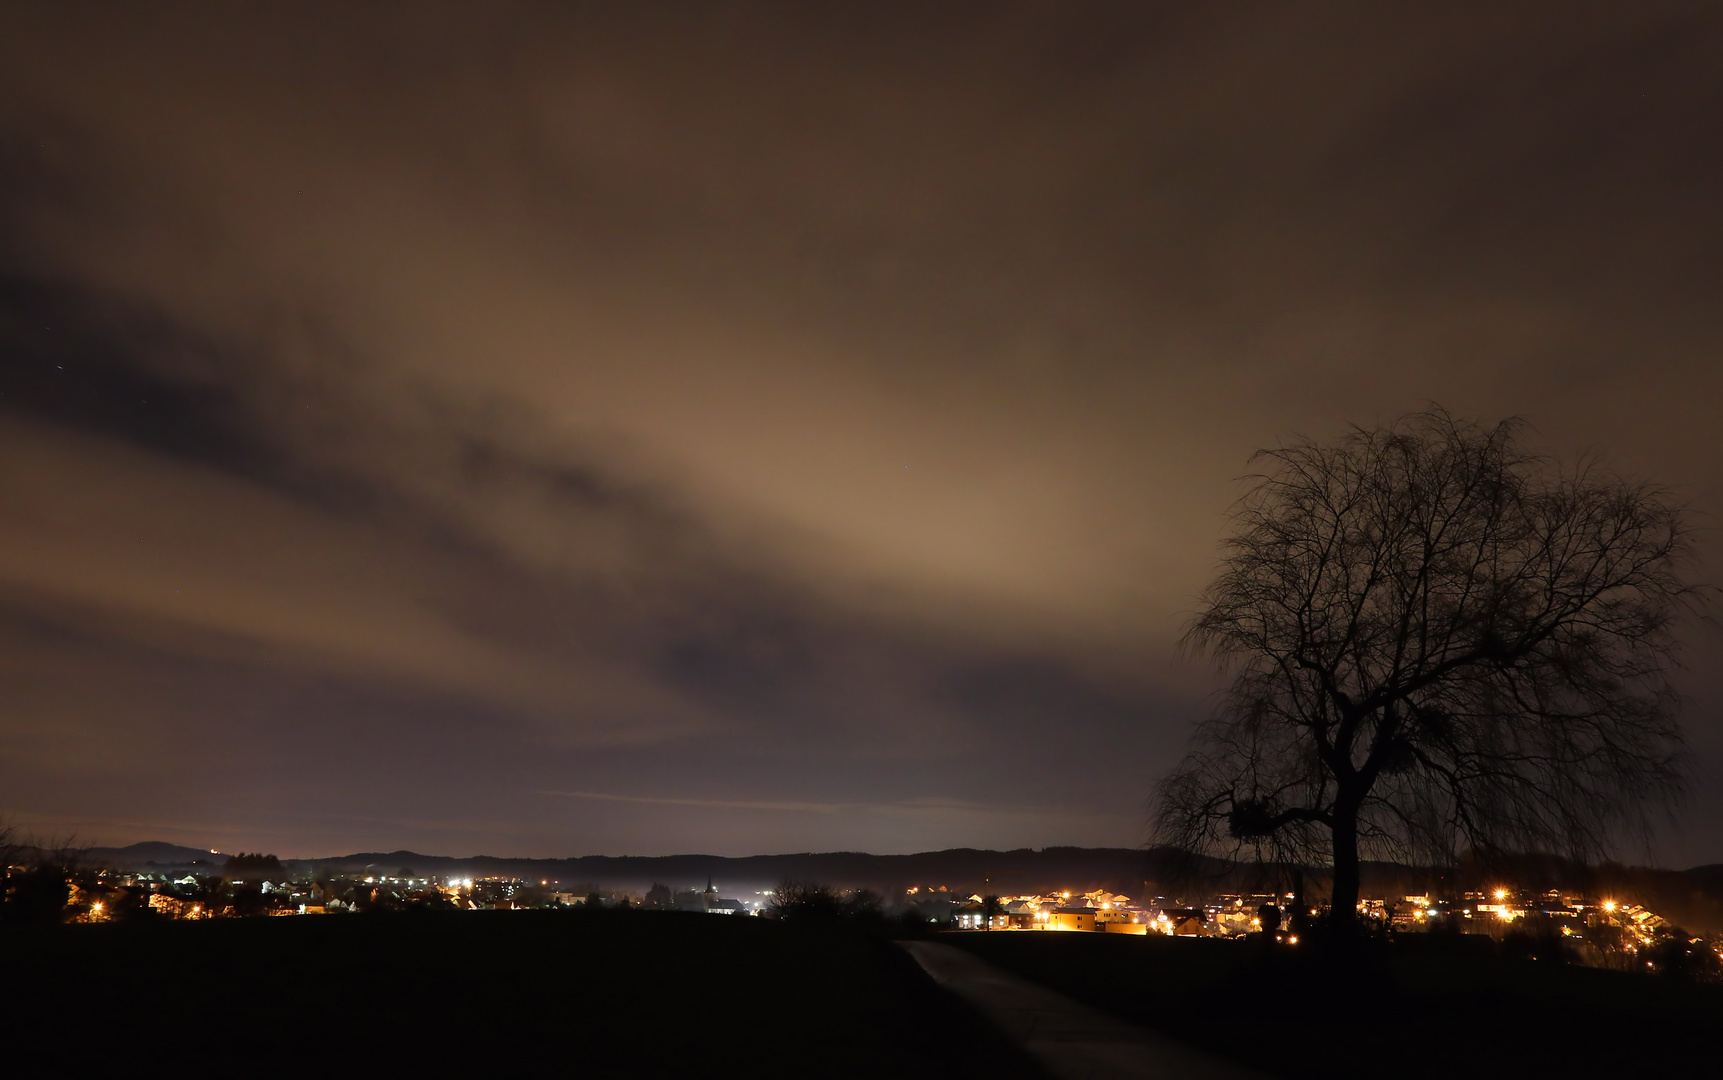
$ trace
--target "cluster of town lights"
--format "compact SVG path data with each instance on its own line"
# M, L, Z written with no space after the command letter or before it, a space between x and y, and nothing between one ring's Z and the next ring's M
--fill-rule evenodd
M929 922L954 924L957 928L1081 931L1241 939L1266 933L1275 941L1294 946L1299 940L1282 916L1267 921L1256 912L1282 914L1296 903L1294 894L1210 897L1199 905L1176 901L1164 911L1160 896L1141 904L1101 888L1080 895L1068 890L1028 896L962 896L944 886L917 886L904 889L905 895L943 903ZM1603 924L1609 932L1596 938L1600 948L1636 953L1655 947L1672 928L1659 915L1637 903L1613 899L1595 900L1558 892L1533 893L1504 885L1446 900L1425 895L1359 900L1358 914L1392 928L1424 931L1440 926L1498 935L1526 920L1544 919L1562 937L1589 944L1594 940L1588 929ZM359 879L366 884L396 880L437 891L463 909L571 906L582 900L567 892L521 901L514 893L529 882L498 878L448 877L410 879L369 876ZM198 903L195 896L173 893L150 882L149 910L171 918L199 919L239 913L220 903ZM359 899L338 898L318 883L316 895L276 897L270 914L316 914L358 910ZM125 914L125 906L99 900L101 885L73 886L72 905L83 905L76 921L105 921ZM759 915L773 896L772 889L759 892L764 902L712 901L715 892L709 883L703 911ZM679 893L676 903L630 900L630 905L654 909L703 910L683 906ZM198 883L191 875L167 885L190 886ZM275 893L303 891L278 884ZM270 895L273 886L265 880L260 891ZM1713 941L1707 948L1723 953Z

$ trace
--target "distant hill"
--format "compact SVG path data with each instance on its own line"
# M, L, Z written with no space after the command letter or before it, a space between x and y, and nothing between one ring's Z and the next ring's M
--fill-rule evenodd
M410 851L368 852L308 860L283 860L288 869L299 872L392 875L404 869L421 876L501 876L558 881L565 886L642 891L658 882L677 888L703 887L709 879L729 896L771 888L786 879L818 881L840 888L869 888L891 896L914 886L946 888L965 895L985 890L1008 894L1104 888L1139 896L1153 876L1150 854L1136 849L1058 847L1007 851L961 849L905 855L876 855L854 852L782 854L735 858L695 854L667 856L587 856L563 859L517 859L486 856L456 857L427 855ZM130 870L158 866L221 865L227 856L171 844L144 843L122 848L92 848L86 861Z
M1701 882L1723 886L1723 864L1709 864L1691 868L1683 872L1687 876Z
M196 863L222 865L228 856L208 849L193 848L162 842L142 842L119 848L92 847L84 854L84 861L98 865L109 865L121 868L141 868L147 865L166 866L190 866Z
M854 852L783 854L734 858L694 854L656 857L588 856L565 859L447 858L407 852L367 853L301 862L294 865L351 872L390 873L409 868L419 874L536 878L605 888L642 890L659 881L676 888L703 887L708 879L730 895L772 888L785 879L820 881L841 888L869 888L892 896L914 886L947 888L965 895L987 889L995 893L1029 893L1057 889L1088 890L1102 887L1137 895L1151 876L1147 853L1134 849L1090 849L1069 847L1007 851L960 849L905 855L876 855Z

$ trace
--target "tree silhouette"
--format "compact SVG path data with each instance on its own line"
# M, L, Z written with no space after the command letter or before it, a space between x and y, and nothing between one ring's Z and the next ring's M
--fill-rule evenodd
M56 922L66 916L73 894L73 880L89 851L88 845L78 844L73 837L40 839L23 837L13 826L0 827L0 871L5 877L0 883L0 922Z
M766 911L769 916L791 923L813 924L846 922L869 924L880 922L882 916L883 900L878 894L866 889L840 891L820 882L785 879L773 892Z
M827 922L842 919L846 914L844 897L837 891L824 883L786 879L780 882L772 894L766 911L773 917L792 922Z
M242 875L253 875L261 873L278 873L282 871L280 860L273 854L239 852L226 860L224 870L229 876Z
M58 922L62 919L71 897L71 886L66 869L46 859L36 865L10 875L6 883L6 895L0 909L0 919L7 922L36 923Z
M1189 757L1160 785L1156 823L1160 839L1189 851L1332 865L1332 915L1344 926L1354 923L1362 854L1447 862L1464 846L1482 854L1537 849L1593 857L1627 832L1644 830L1680 787L1677 699L1670 685L1676 619L1697 593L1681 576L1688 548L1685 512L1661 489L1621 479L1595 464L1566 467L1520 448L1518 420L1489 427L1460 422L1436 407L1375 430L1356 428L1333 444L1304 440L1256 455L1263 468L1236 510L1221 573L1208 589L1186 640L1220 660L1233 676L1223 706L1196 731Z

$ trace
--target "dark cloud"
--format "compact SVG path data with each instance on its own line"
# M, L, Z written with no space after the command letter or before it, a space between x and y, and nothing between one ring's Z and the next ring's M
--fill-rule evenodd
M218 382L193 383L164 374L162 359L189 351L209 351L207 344L180 339L172 326L65 284L16 277L0 281L0 346L9 361L0 372L0 408L89 433L136 443L140 449L253 474L267 472L273 458L266 445L245 429L233 389Z
M0 607L8 647L0 737L0 811L114 841L154 836L310 853L337 847L553 853L1135 842L1150 781L1173 758L1214 679L1174 648L1251 449L1295 430L1324 434L1440 400L1462 416L1526 415L1555 453L1595 449L1717 511L1723 217L1723 18L1702 4L1453 4L1418 12L1356 5L652 5L303 5L280 14L196 4L126 8L15 4L0 19ZM1713 860L1723 820L1711 637L1692 653L1697 794L1668 857Z

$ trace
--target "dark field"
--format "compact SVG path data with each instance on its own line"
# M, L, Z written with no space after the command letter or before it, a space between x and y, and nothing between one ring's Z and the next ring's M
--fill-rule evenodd
M1450 952L1385 951L1340 970L1293 946L1267 954L1255 943L1092 934L971 932L941 937L987 960L1119 1016L1281 1076L1382 1078L1703 1076L1723 1074L1723 988L1662 978Z
M1014 1078L1038 1075L1023 1057L945 996L891 943L840 929L799 928L754 919L665 914L498 912L486 913L320 917L0 928L0 993L11 1044L47 1047L63 1068L154 1072L165 1067L296 1065L316 1068L549 1067L604 1076L735 1075L758 1069L837 1076Z

